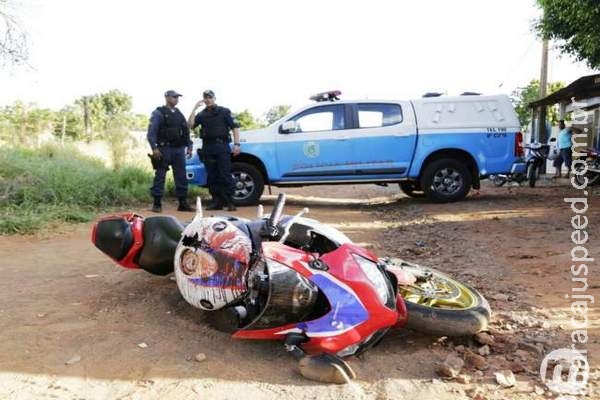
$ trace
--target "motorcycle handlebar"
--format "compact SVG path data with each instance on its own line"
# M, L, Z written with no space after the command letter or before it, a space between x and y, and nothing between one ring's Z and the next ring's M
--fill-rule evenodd
M269 217L267 224L268 228L271 230L277 226L281 217L286 198L284 193L280 193L275 204L274 208Z

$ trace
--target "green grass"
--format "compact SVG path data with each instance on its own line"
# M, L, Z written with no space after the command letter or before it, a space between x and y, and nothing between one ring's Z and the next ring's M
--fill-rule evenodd
M152 173L150 169L126 166L118 170L112 170L105 167L102 161L81 155L74 147L58 147L48 146L40 149L0 148L0 234L33 233L55 223L92 221L100 212L120 208L128 208L150 203L149 187L152 181ZM191 195L201 194L202 190L196 189L190 192ZM167 182L167 190L172 190L173 186L172 182Z

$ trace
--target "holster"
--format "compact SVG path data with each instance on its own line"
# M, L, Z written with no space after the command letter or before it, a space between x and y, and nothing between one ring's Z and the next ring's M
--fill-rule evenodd
M154 155L152 154L147 154L150 159L152 166L153 169L156 170L160 168L165 168L165 166L167 170L169 169L167 165L166 167L164 161L160 158L154 157Z

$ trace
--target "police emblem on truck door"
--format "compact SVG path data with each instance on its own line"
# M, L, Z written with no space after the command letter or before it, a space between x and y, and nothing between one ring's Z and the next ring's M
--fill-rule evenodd
M311 142L306 142L303 147L303 151L305 156L309 158L314 158L318 157L320 152L319 145L318 143L314 141L309 141Z

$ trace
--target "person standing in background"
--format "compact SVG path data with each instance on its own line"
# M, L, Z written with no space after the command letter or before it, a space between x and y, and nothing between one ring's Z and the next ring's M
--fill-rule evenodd
M175 192L179 202L178 211L195 211L187 202L188 184L186 173L186 159L192 156L193 143L190 138L189 129L184 116L176 106L182 95L172 89L164 93L165 105L155 109L151 115L147 138L152 150L153 165L155 169L155 175L150 192L154 199L152 211L158 213L162 212L162 199L164 192L166 173L171 165L175 184Z
M205 208L208 210L221 210L226 206L228 211L236 211L233 198L235 182L231 173L231 157L240 154L239 126L233 117L229 109L217 105L215 95L212 90L204 90L203 99L197 102L188 119L188 125L191 130L200 125L201 129L200 136L202 140L201 159L205 166L207 175L207 183L213 202ZM231 139L230 131L233 131L233 150L230 146ZM196 110L204 104L206 107L196 115Z

